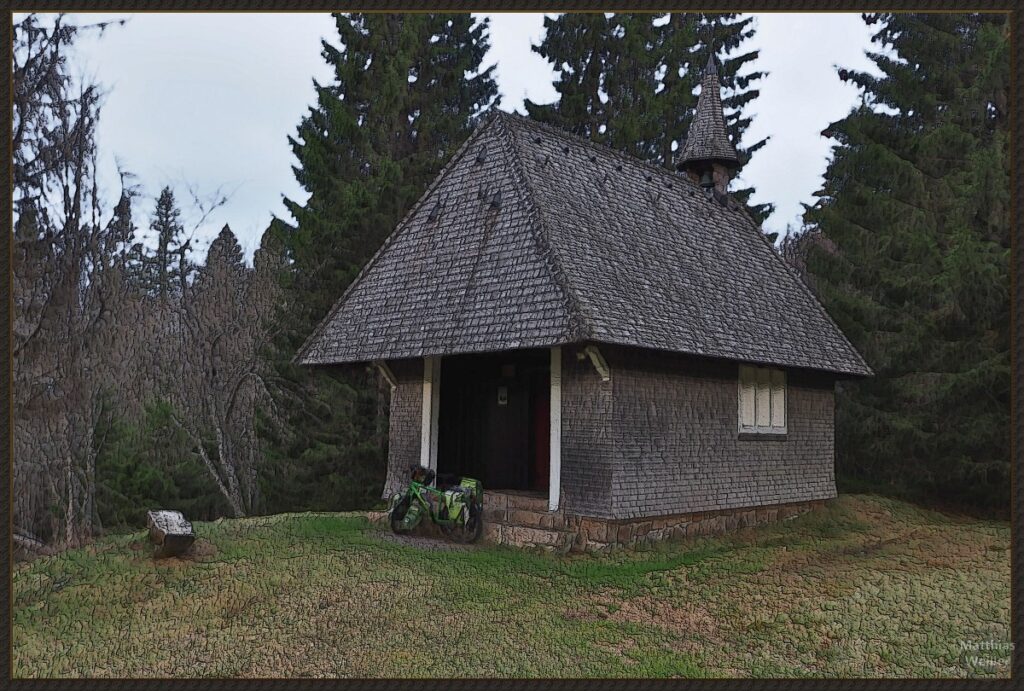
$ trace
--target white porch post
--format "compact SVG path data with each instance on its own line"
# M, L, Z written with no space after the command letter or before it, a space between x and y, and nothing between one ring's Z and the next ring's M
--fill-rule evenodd
M550 428L549 451L550 458L549 467L549 511L555 511L559 508L560 494L561 429L561 347L555 346L550 349Z
M426 356L424 360L424 366L422 400L421 449L419 465L436 470L437 462L438 419L439 409L440 381L440 356Z

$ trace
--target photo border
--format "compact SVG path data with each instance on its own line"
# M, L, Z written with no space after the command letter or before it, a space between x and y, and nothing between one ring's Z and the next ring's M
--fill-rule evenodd
M493 691L516 688L596 691L618 689L701 689L721 691L757 688L797 691L816 689L909 689L916 690L1013 688L1015 680L1024 676L1024 660L1019 649L1012 651L1011 679L986 680L942 679L723 679L719 680L663 679L484 679L414 679L137 679L12 679L12 561L11 523L13 458L12 345L11 234L0 235L0 255L7 263L8 281L0 286L0 324L8 333L8 348L3 351L2 367L7 371L0 414L7 422L2 432L8 455L8 473L0 472L0 514L7 547L0 551L0 567L8 576L5 588L0 589L0 611L7 613L7 621L0 629L0 676L15 689L97 689L101 690L212 689L276 690L297 688L320 689L456 689L485 687ZM220 1L157 0L152 2L102 0L67 2L36 0L16 6L2 17L7 36L11 36L13 12L191 12L462 11L467 12L668 11L681 10L719 12L848 12L881 11L867 3L838 0L726 3L636 0L632 2L566 1L547 3L532 0L415 2L411 0L363 0L359 2L313 2L254 0ZM1019 219L1011 228L1011 333L1016 338L1010 350L1013 383L1011 393L1011 639L1019 641L1024 617L1020 604L1022 537L1020 526L1024 497L1017 480L1021 466L1021 431L1024 426L1024 414L1018 404L1024 385L1024 377L1017 366L1024 354L1024 324L1020 318L1024 292L1024 282L1016 280L1024 265L1019 249L1024 229ZM1012 2L963 2L955 0L939 0L910 3L885 3L888 11L966 12L971 11L1007 12L1011 15L1010 68L1012 94L1010 118L1011 218L1017 218L1022 184L1017 176L1024 140L1019 134L1019 113L1024 102L1020 85L1021 15ZM7 42L4 54L6 65L0 80L8 105L0 117L7 132L11 132L11 44ZM8 164L2 171L5 187L11 189L11 143L8 139ZM12 218L12 197L5 194L0 208L7 218Z

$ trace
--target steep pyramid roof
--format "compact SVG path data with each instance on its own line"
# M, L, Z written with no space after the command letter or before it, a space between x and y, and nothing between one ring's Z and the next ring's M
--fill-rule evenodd
M802 282L781 259L738 203L707 198L696 184L679 175L524 117L497 112L473 133L313 333L297 356L302 364L328 364L550 346L585 341L618 344L863 376L871 371Z
M721 99L721 88L713 52L711 53L702 80L696 111L678 162L680 169L689 163L700 161L718 161L728 165L737 166L739 162L735 148L728 138Z

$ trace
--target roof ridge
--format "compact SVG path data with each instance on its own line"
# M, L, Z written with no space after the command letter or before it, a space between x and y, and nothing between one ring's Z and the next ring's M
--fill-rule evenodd
M306 356L308 348L323 331L349 295L394 241L408 226L408 221L421 207L424 202L453 168L456 162L460 161L470 146L498 117L499 110L495 109L483 118L438 173L413 205L409 208L393 231L387 236L382 244L364 265L326 314L306 338L293 357L293 362L297 362Z
M542 122L516 112L510 113L504 112L503 116L523 122L530 123L526 126L533 126L573 141L608 153L617 158L625 160L633 164L654 170L661 174L669 176L674 180L683 180L696 189L700 189L699 185L685 176L679 174L660 165L640 158L604 143L594 141L578 135L560 126Z
M584 340L593 336L593 327L592 322L575 293L564 269L557 250L550 241L549 234L539 206L536 202L532 183L519 158L518 139L513 129L507 126L508 116L523 117L517 113L503 113L499 121L502 126L502 132L508 141L505 142L509 149L508 155L514 176L521 181L533 223L535 239L542 256L549 268L556 283L560 287L569 303L569 337Z
M510 113L502 111L501 115L508 119L512 119L528 123L528 127L533 126L583 145L605 152L619 159L627 161L632 164L654 171L674 182L679 182L691 188L696 192L702 192L701 196L707 204L714 204L703 193L703 188L695 181L673 169L668 169L661 165L647 161L631 154L603 143L594 141L580 136L559 126L541 122L516 112ZM735 202L735 207L730 205L722 208L735 212L746 209L745 205L730 195L730 200Z
M616 157L655 171L673 182L678 181L690 186L694 192L702 193L694 196L710 206L721 205L706 196L699 184L687 176L654 163L647 161L603 143L593 141L582 137L560 127L538 121L518 113L508 113L502 112L501 115L507 117L511 116L520 121L528 122L530 126L536 126L542 129L594 148L608 152ZM747 206L730 195L729 199L735 204L723 207L726 210L738 214L763 238L759 224L755 221Z

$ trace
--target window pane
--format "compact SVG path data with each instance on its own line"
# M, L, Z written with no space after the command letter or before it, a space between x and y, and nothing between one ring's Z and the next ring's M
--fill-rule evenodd
M741 366L740 371L740 424L744 427L753 427L755 423L755 381L753 368Z
M746 383L748 382L753 383L755 375L755 368L750 366L740 365L739 370L741 382Z
M771 421L770 414L770 390L769 371L765 368L758 368L756 378L756 402L755 406L756 418L756 423L758 427L768 427Z
M771 426L781 428L786 427L785 375L784 372L780 370L771 370Z

